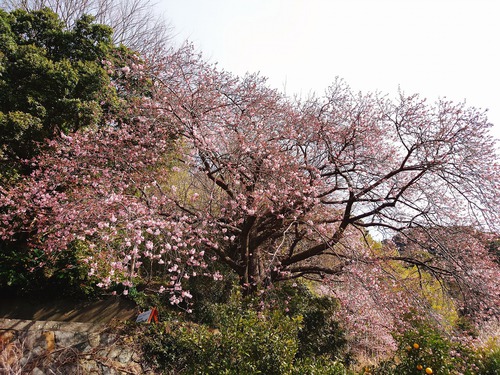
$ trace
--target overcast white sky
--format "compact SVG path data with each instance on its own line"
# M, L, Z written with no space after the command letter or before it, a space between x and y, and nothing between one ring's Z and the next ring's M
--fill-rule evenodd
M399 85L406 94L417 93L432 100L445 96L454 101L467 101L468 105L489 109L489 119L494 125L494 136L500 139L500 41L500 2L492 0L254 0L158 0L158 8L174 28L177 43L189 39L211 62L218 62L220 67L241 76L247 72L259 72L268 78L271 86L282 90L286 88L287 94L315 92L319 95L339 75L356 91L378 91L395 95Z

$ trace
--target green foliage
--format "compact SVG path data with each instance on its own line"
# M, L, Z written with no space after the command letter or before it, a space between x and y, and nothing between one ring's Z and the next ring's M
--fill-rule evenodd
M189 290L193 296L192 301L192 313L190 317L194 322L210 325L214 325L216 321L218 312L215 307L221 304L228 303L237 281L236 276L231 271L219 266L219 270L224 276L223 280L215 281L212 277L206 276L198 276L190 278L185 284L185 288Z
M315 296L306 286L286 284L258 297L242 297L238 290L229 293L229 285L214 282L204 277L190 279L194 313L182 316L164 308L161 317L170 321L150 328L143 340L147 358L158 368L168 373L207 374L348 374L347 370L343 363L335 358L343 352L343 334L332 317L333 312L336 307L334 301L326 297ZM197 307L203 307L203 313L196 314Z
M54 297L58 298L65 297L89 297L97 294L96 281L88 277L88 268L79 260L86 255L89 250L83 243L76 241L67 250L49 255L39 249L29 249L21 242L8 243L0 241L0 293L18 296L26 295L33 296L39 295L42 291L45 297Z
M300 283L283 283L271 291L267 292L265 297L272 306L287 311L287 315L293 317L302 317L302 326L298 335L300 350L298 357L302 358L314 356L325 356L331 359L343 358L349 365L349 354L344 353L346 342L344 333L340 327L338 322L334 319L334 314L338 306L336 300L328 296L316 296L307 285Z
M107 59L112 60L118 51L111 43L112 30L108 26L95 24L90 16L85 16L80 19L72 30L66 30L63 23L56 14L48 9L43 10L29 12L17 10L10 13L0 10L0 178L6 180L14 178L21 165L21 160L35 156L39 149L39 143L62 132L71 132L81 128L99 124L103 116L102 104L116 102L116 90L110 86L110 79L100 60Z
M164 369L168 373L176 373L181 371L185 373L220 374L283 374L290 373L293 365L293 360L298 349L296 337L299 326L299 319L292 319L277 312L264 315L252 310L239 308L229 305L220 305L216 328L186 322L178 323L168 323L152 328L153 332L148 332L145 351L158 368Z
M383 362L366 372L376 374L382 374L386 375L393 374L417 375L426 374L426 369L431 369L433 374L446 375L464 374L467 375L490 373L483 371L485 368L481 352L459 343L450 340L442 335L438 331L427 325L421 325L414 330L406 332L405 334L398 337L399 345L398 352L394 358ZM495 357L495 353L491 352L489 359L494 367ZM489 372L493 374L496 372Z
M480 371L478 372L482 375L498 375L500 372L500 346L497 346L490 348L483 349L480 354L480 358L479 365Z
M474 364L478 369L477 373L483 375L496 375L500 374L500 337L497 333L499 332L494 327L492 332L488 328L484 328L483 336L486 332L486 336L483 339L487 338L485 342L483 341L481 347L475 354L475 358L476 360Z
M64 23L49 9L29 12L18 10L8 13L0 9L0 185L6 187L16 182L20 175L29 173L31 167L22 161L37 156L45 140L57 137L61 132L70 133L82 128L102 125L107 114L117 111L123 104L102 61L108 59L119 66L133 55L125 47L114 47L111 40L112 30L108 26L95 24L92 17L84 16L69 30L65 29ZM35 293L40 288L57 290L61 285L68 294L88 294L94 291L93 283L86 279L86 269L78 264L79 253L73 248L64 249L57 254L48 256L37 250L28 251L26 245L28 238L22 234L15 243L0 242L0 288L14 290L18 293Z
M321 356L319 357L307 357L301 358L296 361L292 370L292 375L305 375L303 374L312 375L348 375L353 373L340 361L332 361L329 357Z

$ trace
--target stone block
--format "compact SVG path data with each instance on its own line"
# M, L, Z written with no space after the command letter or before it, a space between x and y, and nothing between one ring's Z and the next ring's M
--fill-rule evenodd
M84 332L78 332L56 331L55 334L55 338L56 344L58 348L65 348L77 346L86 346L88 342L88 334Z
M101 335L97 333L92 333L88 335L88 340L90 347L95 348L99 346L101 342Z

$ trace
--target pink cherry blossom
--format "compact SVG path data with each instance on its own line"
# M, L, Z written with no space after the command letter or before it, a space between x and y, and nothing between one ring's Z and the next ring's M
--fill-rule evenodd
M245 292L251 293L279 281L306 277L324 283L342 302L355 330L364 325L397 325L402 313L417 304L418 293L405 294L407 285L394 270L394 263L437 278L445 286L462 292L456 298L464 312L483 319L499 313L498 267L488 250L488 243L500 230L500 168L485 111L442 100L430 104L418 96L401 93L395 100L378 94L355 93L340 79L331 85L323 96L295 102L267 85L265 78L253 73L238 78L207 63L187 45L150 67L134 65L116 70L114 86L127 104L120 113L107 114L107 123L96 129L88 129L46 143L45 152L30 162L34 172L14 186L0 187L0 237L6 241L27 237L27 247L42 249L50 262L77 240L87 246L91 254L80 261L105 285L117 282L129 287L142 278L162 277L171 303L177 305L187 297L179 280L202 273L220 281L222 273L212 271L211 263L220 262L236 273ZM137 92L131 82L152 82L147 93ZM385 239L384 243L375 245L369 234ZM395 242L400 235L404 249ZM389 343L388 335L380 338Z

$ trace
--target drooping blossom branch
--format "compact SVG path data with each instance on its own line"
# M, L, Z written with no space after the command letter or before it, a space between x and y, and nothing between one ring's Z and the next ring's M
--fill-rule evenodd
M321 279L325 274L348 280L351 275L366 272L381 262L398 262L411 265L464 289L485 289L481 283L471 283L465 268L456 266L457 257L471 260L472 268L499 272L479 243L470 240L466 253L451 245L448 235L432 237L448 250L435 254L423 245L424 259L415 253L399 255L387 249L376 255L363 239L368 228L393 235L417 229L436 231L459 227L494 232L499 230L499 168L485 112L442 100L432 105L416 96L401 95L396 101L377 95L353 93L341 80L334 83L322 98L314 98L298 103L269 88L264 79L256 74L238 78L207 63L188 46L165 57L162 65L155 61L154 72L143 73L151 83L144 95L134 97L128 113L119 123L110 118L108 127L78 133L51 143L49 151L36 161L36 171L20 185L3 191L0 200L3 239L14 238L19 231L29 233L30 243L51 253L64 248L72 241L80 239L96 249L94 258L86 260L103 278L104 287L112 281L131 282L148 265L150 272L162 275L176 303L182 298L182 278L205 271L211 262L223 262L239 276L241 284L248 294L277 281L308 275ZM487 277L488 290L494 290L493 278ZM134 75L134 67L122 74ZM489 310L486 302L481 311Z

